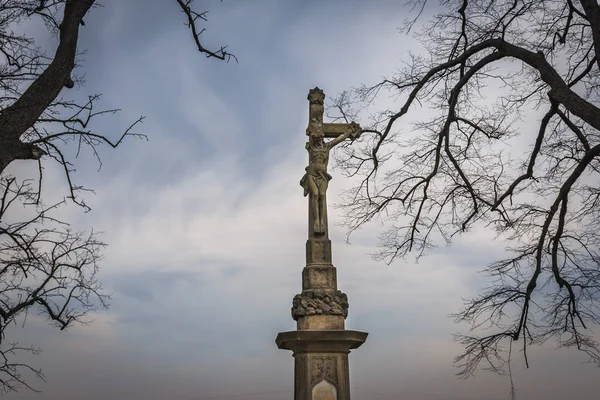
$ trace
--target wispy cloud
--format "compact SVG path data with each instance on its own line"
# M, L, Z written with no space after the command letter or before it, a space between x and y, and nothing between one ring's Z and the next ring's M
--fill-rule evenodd
M36 320L21 338L47 349L37 361L46 367L48 382L40 399L90 398L197 399L244 394L249 398L276 399L291 398L293 367L291 353L275 349L276 332L295 329L290 315L291 299L301 289L307 205L299 184L307 160L304 148L308 89L319 84L328 95L393 70L411 41L396 37L396 28L403 17L403 9L392 2L352 2L352 6L318 2L289 3L276 1L214 3L206 35L211 43L229 43L241 64L225 64L199 57L191 46L189 35L173 5L111 1L87 20L81 48L90 46L86 64L89 91L102 90L107 107L123 107L122 115L101 127L114 133L142 114L148 117L143 127L151 141L130 141L117 151L106 152L105 165L98 175L93 168L81 168L78 176L98 191L88 199L95 211L84 216L75 206L63 211L76 227L99 229L109 244L103 264L102 278L113 297L111 311L98 315L94 325L57 333ZM506 378L483 374L473 381L457 381L449 364L460 349L450 338L458 328L447 316L486 282L475 273L503 250L488 231L474 232L416 262L413 258L387 266L370 259L381 227L375 222L354 235L347 246L338 210L330 211L334 259L340 288L350 296L349 328L370 332L367 343L351 355L353 399L399 398L404 393L418 400L505 398ZM567 360L541 351L536 372L523 372L523 392L534 398L558 399L569 393L563 384L592 376L575 355ZM353 184L336 171L330 187L330 204L337 203L340 189ZM549 395L538 383L544 376L553 378ZM30 399L31 393L9 395L8 399ZM551 363L562 364L570 370L569 377ZM49 171L52 182L60 182L60 174Z

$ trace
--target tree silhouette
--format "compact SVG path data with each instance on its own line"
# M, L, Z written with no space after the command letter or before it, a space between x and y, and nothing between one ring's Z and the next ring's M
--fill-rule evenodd
M465 351L455 359L463 377L471 375L480 365L503 373L510 341L520 341L527 362L527 346L555 339L560 346L576 348L588 354L592 362L600 365L600 352L589 326L599 322L600 278L600 236L597 225L600 220L600 7L596 0L449 0L440 2L435 15L414 35L423 44L423 52L409 55L405 65L380 82L342 93L329 110L339 118L355 119L359 112L369 112L371 121L360 140L337 156L346 174L358 177L358 185L344 194L343 207L350 233L376 217L383 219L387 226L380 239L380 250L374 257L390 262L413 251L419 256L440 241L445 242L477 225L493 229L508 247L506 259L498 260L485 268L493 283L476 297L467 301L455 319L472 324L471 334L457 336ZM427 1L413 1L417 14L428 13ZM403 33L414 31L419 17L405 22ZM393 107L381 110L377 103L392 98Z
M24 323L28 313L33 310L62 330L75 323L86 323L85 316L94 310L107 307L109 297L102 290L102 284L96 279L102 249L106 246L94 233L73 232L67 223L53 217L53 211L65 201L49 206L44 205L42 193L43 162L56 162L62 167L69 187L67 199L90 211L80 194L87 189L73 181L74 163L67 149L78 148L74 157L79 157L81 147L89 147L101 166L100 148L103 144L115 149L128 137L146 138L134 130L144 118L136 119L119 134L94 131L94 123L97 119L117 113L117 109L97 110L99 95L91 95L83 104L70 100L63 90L73 88L79 80L73 73L78 64L78 40L80 31L85 25L84 18L91 9L98 6L94 0L0 0L0 393L26 388L34 390L28 382L29 375L44 378L40 370L17 361L19 352L40 352L37 348L23 346L6 338L6 327L11 324ZM206 20L206 12L197 12L192 7L193 0L178 0L172 5L181 10L198 51L207 57L227 61L237 58L224 47L211 51L199 39L204 30L198 24ZM28 34L15 33L23 22L41 20L58 41L55 53L48 56ZM5 169L15 160L33 160L38 163L39 177L35 182L10 175Z

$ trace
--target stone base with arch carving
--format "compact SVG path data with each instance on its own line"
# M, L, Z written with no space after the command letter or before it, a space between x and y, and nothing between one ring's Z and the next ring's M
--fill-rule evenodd
M313 400L337 400L337 390L335 386L326 380L322 380L314 386L312 390L312 396Z
M291 350L295 359L295 400L350 400L349 370L348 355L352 349L356 349L365 342L368 334L363 332L348 330L299 330L279 333L276 340L277 346L281 349Z

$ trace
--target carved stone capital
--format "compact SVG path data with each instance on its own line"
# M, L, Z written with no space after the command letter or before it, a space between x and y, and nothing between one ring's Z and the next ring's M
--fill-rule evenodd
M293 304L291 310L293 319L298 321L298 318L313 315L340 315L346 318L348 314L348 302L347 295L340 291L322 291L316 290L314 291L306 291L295 296L293 300Z

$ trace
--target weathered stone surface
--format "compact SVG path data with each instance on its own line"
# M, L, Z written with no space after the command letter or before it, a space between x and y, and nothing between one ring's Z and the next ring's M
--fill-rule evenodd
M326 289L337 290L337 275L335 267L329 264L324 264L322 265L309 265L304 268L302 274L302 290L321 289Z
M332 260L331 247L331 241L327 239L309 239L306 243L306 261L307 265L314 264L331 264Z
M368 333L364 332L349 330L326 330L322 331L308 330L295 330L297 331L280 332L276 339L277 348L291 350L294 354L305 353L334 352L347 353L351 350L360 347L367 339Z
M310 315L303 317L299 317L297 321L297 330L343 330L345 326L345 317L341 315Z
M308 359L309 355L306 353L303 353L294 355L295 363L295 375L294 386L295 397L300 396L297 398L308 398L308 387L305 383L308 375Z
M317 331L313 330L282 332L277 335L276 343L279 348L291 350L295 359L295 400L317 400L315 387L325 380L336 388L336 400L350 400L350 391L348 357L350 350L360 347L366 340L368 334L364 332L345 330L335 330ZM332 392L323 391L323 396ZM319 400L329 400L328 396Z
M348 307L349 309L347 295L338 290L334 291L324 290L312 290L310 291L304 291L294 297L291 311L293 319L296 320L301 317L312 315L341 315L345 318L348 314Z
M319 355L315 355L310 357L311 365L311 378L310 385L313 386L318 382L325 379L337 386L338 380L337 361L337 357L329 355L327 356Z

